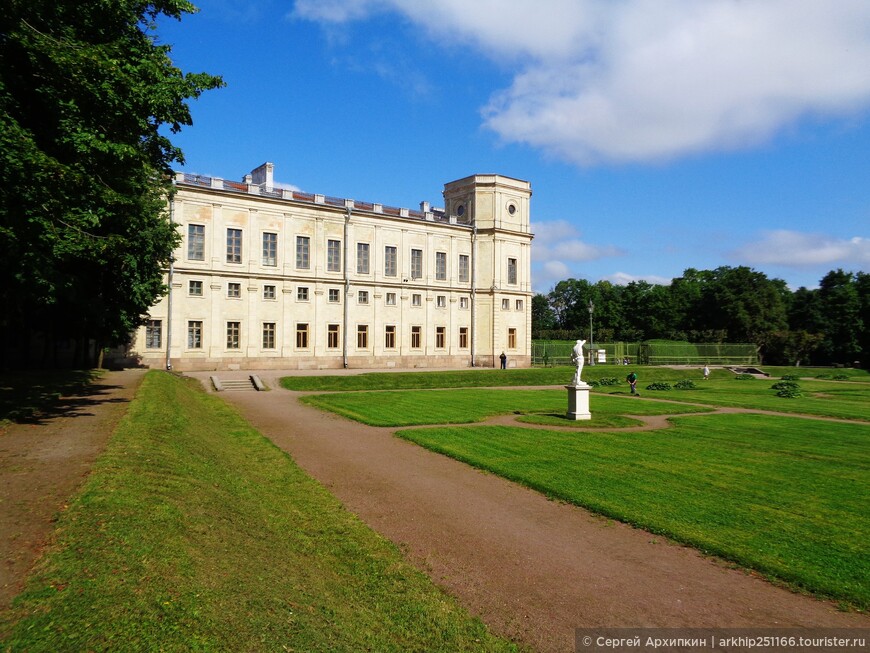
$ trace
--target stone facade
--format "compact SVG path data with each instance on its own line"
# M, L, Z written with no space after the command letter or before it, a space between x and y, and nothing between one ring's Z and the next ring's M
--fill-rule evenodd
M444 185L445 208L410 210L298 192L274 186L272 163L266 163L238 182L179 173L170 212L183 238L166 279L171 292L150 310L148 324L137 331L132 352L144 365L182 370L249 369L495 367L503 350L511 367L529 367L531 350L531 239L529 213L530 183L498 175L474 175Z

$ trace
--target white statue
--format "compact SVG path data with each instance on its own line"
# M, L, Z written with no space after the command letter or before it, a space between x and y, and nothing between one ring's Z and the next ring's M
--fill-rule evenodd
M572 352L571 360L576 367L576 371L572 383L573 386L582 385L581 376L584 364L584 356L583 347L586 341L584 340L577 340Z

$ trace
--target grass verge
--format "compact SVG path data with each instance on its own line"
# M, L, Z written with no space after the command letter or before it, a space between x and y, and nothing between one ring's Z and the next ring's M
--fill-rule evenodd
M243 651L247 650L348 651L404 651L515 650L514 644L495 638L422 574L405 563L395 547L362 524L321 487L221 401L204 393L193 383L162 372L151 372L83 489L59 519L55 541L0 624L4 649L36 651L81 650Z
M495 426L450 427L404 430L397 435L426 447L536 489L548 495L673 538L818 595L833 598L858 609L870 608L870 517L866 508L870 503L870 425L805 421L788 417L737 414L672 418L674 428L640 433L570 433Z

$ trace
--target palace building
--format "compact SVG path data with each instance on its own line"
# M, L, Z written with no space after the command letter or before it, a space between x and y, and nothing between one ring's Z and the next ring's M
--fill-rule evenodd
M265 163L239 182L177 172L169 216L183 236L165 280L170 292L150 310L146 324L137 331L131 352L143 365L181 370L258 369L496 367L503 351L510 367L529 367L531 351L531 240L529 216L531 189L528 182L493 174L470 176L444 185L444 209L433 208L423 201L418 211L306 193L275 186L272 163Z

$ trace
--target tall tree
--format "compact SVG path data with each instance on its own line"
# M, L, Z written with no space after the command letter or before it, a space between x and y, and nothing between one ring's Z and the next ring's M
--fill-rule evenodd
M551 330L555 328L557 323L555 313L551 307L547 296L542 294L535 294L532 298L532 331L534 335L545 330Z
M218 76L184 73L172 64L169 46L156 42L156 23L160 16L179 19L196 8L185 0L111 0L70 3L41 0L9 0L0 16L0 150L2 154L0 193L0 303L9 309L0 327L5 333L3 343L27 354L32 334L41 334L49 354L53 342L71 338L103 344L121 344L164 290L161 276L178 238L165 215L172 162L183 163L183 155L161 130L175 133L192 121L187 101L223 84Z
M861 352L861 334L865 327L861 314L861 300L859 294L859 287L852 273L839 270L829 272L821 281L818 291L819 315L822 322L821 329L824 334L824 339L820 347L826 358L825 362L837 364L849 364L859 359Z

